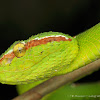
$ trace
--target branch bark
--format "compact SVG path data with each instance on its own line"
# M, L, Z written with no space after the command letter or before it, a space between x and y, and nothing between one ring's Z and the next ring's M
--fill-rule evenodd
M73 72L68 73L64 75L54 77L48 80L33 88L21 95L16 97L13 99L11 100L40 100L42 97L51 92L62 86L62 85L71 83L87 75L88 75L97 70L100 68L100 59L97 60L85 66L73 71Z

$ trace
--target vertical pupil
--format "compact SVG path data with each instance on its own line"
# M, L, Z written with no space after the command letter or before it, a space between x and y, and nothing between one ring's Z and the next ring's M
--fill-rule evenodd
M18 49L21 54L22 48L19 47Z

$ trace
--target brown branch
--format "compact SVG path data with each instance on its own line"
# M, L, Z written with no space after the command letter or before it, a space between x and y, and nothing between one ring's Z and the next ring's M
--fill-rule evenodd
M33 88L21 95L11 100L39 100L44 96L49 93L55 90L65 84L71 83L77 80L78 79L79 79L89 74L90 74L95 71L99 69L100 67L100 59L97 60L87 65L76 70L74 70L74 71L64 75L54 77L48 80L43 83L42 83L39 85Z

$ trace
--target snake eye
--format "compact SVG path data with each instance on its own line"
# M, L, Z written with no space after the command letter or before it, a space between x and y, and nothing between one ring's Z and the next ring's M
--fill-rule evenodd
M24 44L23 43L19 43L15 45L13 49L13 51L16 57L20 58L21 57L25 55L26 49Z

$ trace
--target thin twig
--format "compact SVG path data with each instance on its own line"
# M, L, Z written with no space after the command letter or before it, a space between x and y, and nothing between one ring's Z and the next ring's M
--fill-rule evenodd
M40 100L42 97L51 92L62 86L62 85L71 83L89 74L90 74L95 71L99 69L100 67L100 59L97 60L87 65L76 70L74 70L74 71L64 75L54 77L48 80L43 83L42 83L39 85L33 88L21 95L16 97L17 98L11 99L14 100Z

